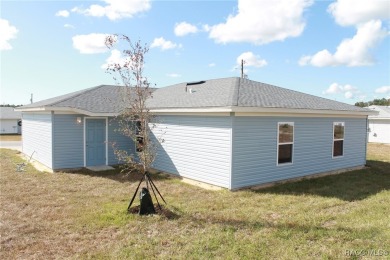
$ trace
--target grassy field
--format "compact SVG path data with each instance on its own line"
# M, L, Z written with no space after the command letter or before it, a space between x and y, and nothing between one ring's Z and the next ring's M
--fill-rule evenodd
M167 259L325 259L361 258L347 254L376 254L387 260L390 256L390 146L370 144L368 148L368 168L347 173L285 184L257 191L245 190L235 192L204 190L161 175L154 175L155 182L168 202L167 209L173 213L170 218L159 215L143 217L126 213L128 202L135 189L137 176L130 177L111 171L97 174L85 171L74 173L40 173L29 166L25 172L16 172L16 163L21 162L15 151L1 149L1 180L0 212L1 250L0 259L20 259L87 258L148 259L158 258Z
M22 139L21 135L11 134L2 134L4 135L0 135L0 141L21 141L21 137Z

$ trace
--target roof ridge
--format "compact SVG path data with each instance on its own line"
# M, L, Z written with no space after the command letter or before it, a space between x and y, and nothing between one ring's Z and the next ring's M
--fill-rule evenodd
M107 85L100 85L98 86L92 87L86 90L81 92L82 93L78 93L78 91L76 91L77 94L71 96L58 101L51 104L48 106L52 106L62 102L64 102L71 99L79 96L83 94L91 92L91 91L105 86Z

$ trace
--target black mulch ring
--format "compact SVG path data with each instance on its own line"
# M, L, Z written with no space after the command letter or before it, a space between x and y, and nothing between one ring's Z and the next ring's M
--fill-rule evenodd
M157 215L160 215L165 217L168 219L176 219L180 216L169 209L160 204L161 206L161 211L157 203L155 203L154 206L155 210ZM138 206L131 207L128 211L129 214L138 214L140 209L140 205L136 205Z

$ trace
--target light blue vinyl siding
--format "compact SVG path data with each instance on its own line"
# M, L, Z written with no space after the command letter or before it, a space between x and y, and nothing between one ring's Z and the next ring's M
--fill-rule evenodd
M54 114L53 117L53 169L76 168L83 167L84 163L83 126L83 116L75 114L68 115L62 114ZM81 123L77 123L77 117L81 117Z
M195 180L204 182L223 187L230 188L231 145L231 117L181 116L163 116L159 118L158 127L153 130L156 136L160 136L162 132L164 141L157 149L157 157L154 163L153 167L157 169Z
M109 118L108 123L108 164L110 165L114 165L119 163L119 162L114 152L113 145L114 143L116 148L116 149L123 150L127 151L130 154L134 153L135 148L134 143L131 139L125 136L118 131L119 125L115 118Z
M304 118L282 117L234 117L233 122L233 132L232 189L259 184L298 177L334 170L357 166L365 165L366 119L336 118ZM293 163L285 165L277 165L277 128L278 122L294 122L294 132ZM333 122L345 122L344 156L336 158L332 158L333 129Z
M84 119L83 115L71 114L73 115L54 114L53 147L53 151L54 169L74 168L84 167ZM129 151L134 148L134 147L128 139L115 130L119 127L117 123L113 118L108 118L108 165L114 165L119 163L115 155L112 147L112 143L116 143L120 149L126 149ZM81 117L82 124L77 124L77 117ZM92 116L87 118L93 118Z
M33 158L49 168L52 168L52 115L45 113L22 113L23 124L22 147L24 155L31 156L33 153Z

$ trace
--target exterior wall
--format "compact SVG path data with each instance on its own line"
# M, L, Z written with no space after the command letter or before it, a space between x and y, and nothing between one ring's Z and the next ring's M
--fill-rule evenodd
M30 157L33 153L33 158L48 167L52 169L52 115L49 113L26 113L28 112L22 114L23 124L22 147L23 153Z
M153 131L156 137L162 136L163 141L157 150L157 157L154 163L153 168L178 175L195 180L204 182L223 187L230 188L231 156L231 117L227 116L211 117L213 116L160 116L159 123Z
M390 119L369 119L369 135L368 140L369 142L386 143L390 144Z
M84 120L82 115L74 114L69 115L67 114L54 114L53 117L53 169L76 168L84 166L84 153L83 124ZM81 117L81 123L77 123L77 117Z
M345 168L364 165L366 156L366 118L320 118L298 117L234 117L233 122L233 136L232 189L298 177ZM293 164L277 165L277 132L278 122L294 122ZM344 155L341 157L332 158L333 130L333 122L345 122L344 145Z
M17 134L19 129L18 122L20 120L14 119L1 119L0 122L0 134Z
M135 146L133 141L129 138L123 135L116 130L120 127L118 123L114 118L110 118L108 121L108 164L110 165L114 165L120 163L117 158L114 152L113 145L114 143L115 145L115 149L123 150L129 152L127 153L131 154L135 152Z
M79 114L54 114L53 141L53 169L74 168L84 167L84 116ZM134 145L128 141L126 137L115 131L118 127L117 122L112 118L108 118L108 143L107 147L108 151L108 164L111 165L118 164L118 161L115 155L112 147L112 143L116 143L119 149L134 151ZM81 123L77 124L77 117L81 117ZM93 118L92 116L87 118Z

